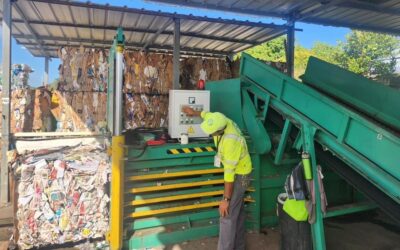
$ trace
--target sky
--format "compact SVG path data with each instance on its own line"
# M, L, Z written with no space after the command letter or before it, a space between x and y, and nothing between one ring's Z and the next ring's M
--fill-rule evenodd
M180 7L164 4L154 3L143 0L128 0L124 1L116 0L92 0L91 2L102 4L108 3L116 6L127 5L128 7L139 8L144 8L150 10L160 10L164 12L175 12L181 14L189 14L212 17L219 17L227 19L247 20L252 21L269 23L273 22L277 24L281 24L285 23L281 19L263 18L252 16L242 15L235 13L231 13L208 10L197 9L185 7ZM296 23L296 27L303 30L295 33L296 44L299 44L307 48L311 48L315 42L319 41L333 45L337 44L337 42L345 39L346 34L350 32L350 29L300 23ZM12 45L12 63L22 63L30 65L34 72L30 75L29 84L32 86L41 86L43 82L44 70L44 58L34 57L24 48L16 43L16 42L13 38ZM53 59L49 64L49 82L51 82L58 77L58 67L60 63L60 59ZM2 52L0 48L0 56L2 59ZM0 47L2 43L0 39Z

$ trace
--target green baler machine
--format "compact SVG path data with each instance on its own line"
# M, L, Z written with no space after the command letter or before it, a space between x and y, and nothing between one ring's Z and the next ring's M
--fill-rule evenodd
M314 249L325 249L323 218L372 209L379 205L387 205L388 212L395 213L399 211L400 178L397 164L400 162L400 139L397 135L308 86L293 79L243 53L241 61L240 78L206 83L211 93L211 111L222 112L237 123L245 133L249 146L254 169L252 183L246 194L247 227L257 231L263 227L276 225L278 221L276 213L276 200L279 193L284 192L283 186L287 175L301 159L300 151L310 153L314 177L316 175L317 162L322 166L325 177L324 182L329 204L328 214L324 215L320 212L319 198L316 204L317 211L316 223L312 225ZM214 145L209 141L201 141L183 145L171 143L159 146L151 146L141 149L127 147L124 176L125 180L124 211L124 248L135 249L151 248L204 237L217 236L219 219L217 207L223 191L223 169L213 167ZM370 197L377 203L371 203L353 187L371 194L383 194L385 199ZM318 184L315 182L317 198L319 195ZM312 74L312 69L308 69L308 74Z

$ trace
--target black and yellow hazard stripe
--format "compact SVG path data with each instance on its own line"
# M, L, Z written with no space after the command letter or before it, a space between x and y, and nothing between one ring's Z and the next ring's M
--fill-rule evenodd
M171 149L167 150L167 154L185 154L194 153L211 152L215 152L217 148L209 146L211 147L201 147L187 148L183 148Z

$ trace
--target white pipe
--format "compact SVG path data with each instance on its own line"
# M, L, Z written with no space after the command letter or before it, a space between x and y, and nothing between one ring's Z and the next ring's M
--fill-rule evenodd
M117 46L116 55L116 71L115 69L116 74L115 93L115 100L114 98L115 105L114 126L114 135L117 136L122 134L122 129L123 107L123 46Z

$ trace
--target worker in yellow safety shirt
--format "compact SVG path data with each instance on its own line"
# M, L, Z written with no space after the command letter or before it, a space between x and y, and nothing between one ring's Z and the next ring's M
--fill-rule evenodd
M220 221L220 230L218 246L218 250L222 250L245 249L245 222L244 199L245 192L249 184L249 176L252 170L252 165L246 142L246 141L237 125L231 120L221 113L217 112L202 112L196 111L189 107L184 107L183 110L188 116L201 116L203 120L201 127L204 132L213 136L214 142L217 148L217 153L214 160L214 166L219 167L223 166L224 170L224 195L219 205Z

